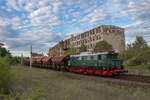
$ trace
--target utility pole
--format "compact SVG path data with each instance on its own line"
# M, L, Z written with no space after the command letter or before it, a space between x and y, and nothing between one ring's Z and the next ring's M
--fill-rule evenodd
M32 68L32 44L30 47L30 68Z
M23 52L21 55L21 66L23 63Z

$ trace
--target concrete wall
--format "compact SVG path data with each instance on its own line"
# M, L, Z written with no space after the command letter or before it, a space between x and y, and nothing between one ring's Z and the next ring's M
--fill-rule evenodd
M110 44L112 45L113 49L119 52L123 51L125 48L125 44L124 29L116 26L108 25L104 25L100 26L96 28L90 30L80 34L76 36L71 37L71 38L60 42L55 46L49 50L49 56L57 56L55 55L59 56L63 54L63 50L66 50L68 48L75 48L78 53L80 47L82 44L86 45L86 46L88 50L89 51L93 50L93 49L96 44L97 43L103 40L104 40Z

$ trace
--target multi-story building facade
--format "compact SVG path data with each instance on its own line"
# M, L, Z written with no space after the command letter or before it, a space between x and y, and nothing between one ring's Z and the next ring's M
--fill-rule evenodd
M90 30L80 34L76 36L72 36L72 37L66 40L60 42L55 46L51 48L50 48L49 52L49 56L51 56L62 55L64 50L68 48L75 48L78 53L79 48L83 43L87 48L88 51L92 51L96 44L97 43L103 40L107 42L112 45L113 49L119 52L123 51L125 48L125 42L124 29L116 26L108 25L103 25L101 26L100 26L96 28Z

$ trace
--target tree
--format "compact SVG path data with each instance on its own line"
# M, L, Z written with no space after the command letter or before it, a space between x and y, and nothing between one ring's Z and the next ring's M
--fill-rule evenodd
M11 54L8 52L10 51L8 51L4 48L0 46L0 94L1 92L8 93L8 89L9 90L12 83L11 84L11 79L12 75L10 71L10 65L9 67L11 60Z
M136 49L137 47L138 49L143 48L147 48L148 47L147 42L142 38L144 37L138 36L137 36L135 41L132 45L134 46L132 47Z
M108 44L107 42L103 40L103 41L98 42L94 48L94 51L98 50L107 49L112 49L112 45Z
M144 37L138 36L137 35L135 42L129 45L127 45L127 49L121 54L120 53L120 58L126 61L127 63L127 64L131 65L135 65L146 64L149 62L150 56L150 49L147 44L147 42L142 38Z
M83 44L82 44L79 49L80 52L84 52L87 51L87 47Z
M0 46L0 57L5 57L6 55L10 56L12 55L8 52L10 51L8 51L4 48Z
M74 48L70 48L66 50L65 49L64 54L66 56L68 56L76 53L75 49Z

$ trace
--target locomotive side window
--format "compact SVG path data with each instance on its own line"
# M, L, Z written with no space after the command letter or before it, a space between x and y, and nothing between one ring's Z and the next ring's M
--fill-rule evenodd
M86 60L86 56L82 56L82 60Z
M90 56L87 56L87 60L90 60Z
M98 60L101 60L102 59L101 55L98 55Z
M78 60L81 60L81 57L78 57Z
M117 55L110 54L106 56L108 57L106 58L111 59L117 59Z
M91 56L91 60L93 60L93 56Z

